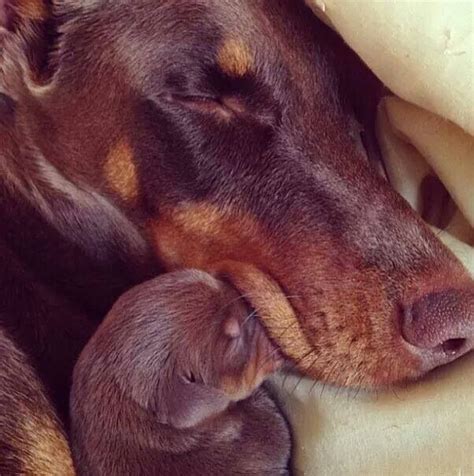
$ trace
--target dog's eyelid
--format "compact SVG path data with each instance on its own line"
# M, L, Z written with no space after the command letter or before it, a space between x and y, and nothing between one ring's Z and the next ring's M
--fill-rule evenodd
M168 94L164 97L167 102L180 104L192 110L204 113L217 113L223 116L228 117L244 114L246 110L245 106L237 96L226 96L220 97L208 95L190 95Z
M166 102L203 115L213 115L218 118L223 119L227 121L233 118L239 118L243 120L251 120L257 123L274 126L280 123L281 119L281 114L277 111L273 109L259 107L248 103L246 99L239 94L224 94L220 96L206 95L190 95L171 93L161 96Z

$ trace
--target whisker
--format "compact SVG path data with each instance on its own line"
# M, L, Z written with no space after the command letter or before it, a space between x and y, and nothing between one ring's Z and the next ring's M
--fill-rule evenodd
M320 381L315 379L314 380L314 381L308 393L308 396L312 396L311 395L314 390L316 386Z
M273 349L271 353L264 359L259 368L258 371L260 371L267 362L272 358L273 358L276 353L280 352L280 350L277 346L275 349ZM293 323L286 327L283 331L276 339L277 340L281 337L282 337L284 333L296 324L297 324L297 322L293 322Z
M225 308L242 299L249 299L261 297L264 295L261 293L242 293L237 298L233 299L227 303L223 307L220 311L224 310ZM313 295L320 295L320 292L307 292L304 294L288 294L282 293L286 299L303 298ZM270 298L275 295L272 293L268 293Z
M379 400L380 392L378 388L377 387L374 389L375 397L375 401L377 402Z
M249 295L251 294L242 294L238 296L238 297L231 300L224 305L218 312L220 313L233 304L234 304L240 300L245 299L246 299L251 296Z
M257 371L258 372L265 366L268 361L274 357L276 353L280 352L280 349L276 348L270 352L270 353L262 362Z
M296 361L294 362L290 362L291 366L292 369L296 368L302 361L314 352L314 349L310 349L310 351L309 351ZM282 383L282 388L285 389L285 385L287 380L290 373L288 370L286 373L285 371L285 376Z
M360 392L361 388L361 384L363 380L363 378L360 370L362 366L363 368L364 362L360 360L355 369L355 373L356 377L355 383L353 387L353 391L356 393L352 395L352 400L355 400L358 396Z
M335 395L335 400L337 400L339 396L341 391L342 391L346 388L345 385L345 381L343 384L337 385Z
M300 365L303 360L304 360L313 353L316 351L314 349L310 349L309 351L304 354L298 359L293 363L293 367L296 367Z
M320 398L322 399L324 392L326 388L329 383L329 380L334 373L334 372L337 368L337 364L338 363L334 362L331 367L329 372L327 375L327 376L323 382L323 385L320 394Z
M355 400L360 391L360 378L361 377L357 376L356 380L352 383L348 390L347 397L347 402Z
M256 315L258 311L255 308L245 319L242 324L242 326L245 326L249 320L255 316Z
M286 382L289 376L289 372L287 371L284 376L282 383L282 388L285 389L286 389L285 384L286 386Z
M308 368L305 369L305 373L304 375L303 373L302 373L293 390L291 393L291 395L293 395L297 388L301 383L303 379L304 379L306 374L310 374L309 373L312 369L314 365L319 359L320 356L318 354L313 361L311 363Z
M299 323L298 321L293 321L290 325L284 328L283 331L276 339L280 339L285 333L293 327L300 324Z
M441 236L447 234L445 235L449 234L443 229L441 228L440 227L436 233L435 232L436 236L436 237L440 238Z
M354 401L359 395L359 393L361 390L362 389L361 384L363 381L363 379L360 369L363 365L364 364L363 361L360 361L356 368L356 373L357 377L356 384L356 390L357 390L353 399Z
M394 384L390 385L390 388L395 397L400 401L404 401L404 399L400 397L396 390L397 388ZM394 373L391 369L389 379L391 382Z

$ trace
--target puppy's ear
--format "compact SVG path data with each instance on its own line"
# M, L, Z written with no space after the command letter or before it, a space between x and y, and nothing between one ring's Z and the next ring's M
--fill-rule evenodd
M242 329L242 323L237 317L233 316L227 318L224 322L223 327L224 334L228 337L232 339L236 339L237 338L241 335Z
M37 82L41 82L45 73L50 49L55 33L51 1L47 0L0 0L0 49L4 49L4 56L12 61L20 61L26 66L31 79Z
M220 413L226 409L229 403L229 399L221 392L216 389L198 383L190 382L180 379L176 379L172 384L167 395L164 397L162 402L156 402L156 414L160 423L165 424L181 429L194 427L206 420Z

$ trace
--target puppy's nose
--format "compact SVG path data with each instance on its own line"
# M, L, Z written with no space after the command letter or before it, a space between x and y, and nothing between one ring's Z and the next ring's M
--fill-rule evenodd
M431 293L414 302L411 307L406 309L403 317L402 332L404 339L410 344L415 347L414 351L421 357L424 367L428 370L452 361L474 348L474 290L457 290L453 289L441 292Z

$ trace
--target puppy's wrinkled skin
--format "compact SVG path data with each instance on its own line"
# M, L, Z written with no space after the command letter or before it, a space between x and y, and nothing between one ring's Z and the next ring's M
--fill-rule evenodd
M267 375L279 366L280 360L261 326L234 289L205 273L197 271L182 271L168 274L134 288L119 299L83 351L75 368L71 398L73 450L78 473L90 476L123 475L267 475L289 474L290 438L287 424L264 388L257 389Z

